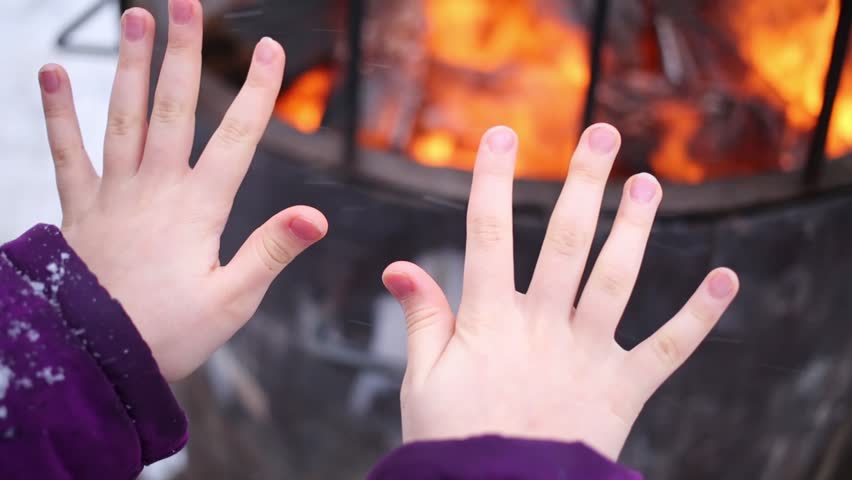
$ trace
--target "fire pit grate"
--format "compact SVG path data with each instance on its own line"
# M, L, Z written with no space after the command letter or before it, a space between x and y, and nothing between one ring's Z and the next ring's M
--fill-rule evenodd
M325 8L345 13L338 21L345 31L346 60L341 62L341 85L335 100L335 124L309 134L303 133L282 122L274 122L264 140L264 146L312 166L326 169L355 187L395 197L403 201L438 205L463 206L468 192L469 173L451 168L427 166L412 161L406 153L391 149L376 149L359 142L359 132L362 128L364 103L363 54L364 24L370 13L368 0L354 0L346 2L325 2ZM840 83L850 32L851 2L842 0L836 21L833 46L824 84L821 109L810 132L802 134L801 168L787 171L743 175L707 180L698 184L663 181L666 194L660 213L661 217L694 217L725 215L743 208L762 208L815 197L831 191L845 191L852 183L847 153L831 163L826 148L830 122ZM600 87L603 80L602 63L608 21L612 16L612 1L591 2L589 26L589 82L579 127L589 124L596 116L601 93ZM540 217L546 216L558 193L561 183L558 178L541 180L520 178L516 188L516 205L520 212ZM210 114L221 114L235 87L222 84L222 74L208 70L204 82L214 94L208 96L214 104L220 97L223 104L210 106ZM615 212L623 178L614 180L606 195L604 212ZM248 20L238 11L229 13L229 18L238 24L230 30L252 30L236 20ZM295 77L311 67L313 63L296 60ZM216 48L206 53L216 65L224 59L216 59ZM254 5L245 9L246 14L261 10ZM623 157L630 154L630 145L625 144ZM322 58L314 55L313 65ZM294 67L291 62L290 70L292 79Z

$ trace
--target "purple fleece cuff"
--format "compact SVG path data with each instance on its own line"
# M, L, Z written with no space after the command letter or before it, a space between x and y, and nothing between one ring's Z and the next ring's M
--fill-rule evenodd
M555 480L642 480L640 475L610 461L595 451L580 443L567 443L552 441L505 438L497 436L482 436L461 440L417 442L402 446L383 459L368 476L369 480L388 480L395 479L418 480Z
M35 290L43 289L43 294L54 308L58 308L69 332L76 336L94 360L124 406L138 434L141 450L142 462L148 464L176 453L186 444L188 435L186 418L161 374L149 348L138 332L121 305L99 284L97 279L66 242L58 228L47 225L38 225L21 237L5 245L3 250L8 258L32 284Z

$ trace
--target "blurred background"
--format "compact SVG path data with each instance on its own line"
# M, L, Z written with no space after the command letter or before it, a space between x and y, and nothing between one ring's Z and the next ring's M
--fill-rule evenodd
M44 63L54 62L64 65L71 76L85 143L99 172L101 167L103 134L106 122L106 110L117 56L114 52L117 46L119 5L115 1L75 36L80 41L102 46L110 53L101 55L77 55L57 47L58 35L89 6L86 1L51 0L34 2L25 0L3 0L3 14L0 18L0 56L3 74L0 79L0 130L0 144L3 148L0 182L0 202L3 214L0 220L0 242L14 238L36 222L57 223L61 221L61 212L55 190L51 159L45 133L37 75L39 69Z
M264 35L278 39L288 52L287 76L271 122L238 198L222 243L224 262L255 227L284 207L298 203L316 206L330 218L330 236L288 267L250 323L192 377L174 387L191 420L192 437L187 450L144 471L147 479L361 479L372 463L400 442L398 388L404 367L404 321L394 301L381 290L380 273L394 259L416 260L434 275L455 305L460 297L465 205L475 147L487 126L503 123L517 130L522 140L515 195L516 284L525 291L573 145L585 124L607 120L621 129L624 144L606 193L592 261L608 233L625 177L643 170L659 176L666 191L637 287L615 339L627 349L635 345L675 313L709 269L724 264L739 272L743 288L734 305L690 361L649 402L624 450L622 461L653 479L845 480L852 477L852 296L848 295L852 255L852 78L848 49L852 0L203 0L206 30L195 156L201 150L243 81L255 42ZM71 75L86 146L99 170L121 9L133 6L148 8L158 20L157 65L164 49L167 0L4 0L0 22L0 147L0 241L10 240L36 222L58 223L61 219L41 114L36 70L46 62L62 63Z

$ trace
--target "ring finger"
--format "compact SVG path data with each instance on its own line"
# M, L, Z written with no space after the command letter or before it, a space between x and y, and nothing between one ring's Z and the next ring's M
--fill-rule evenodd
M193 141L195 118L201 70L202 24L201 6L197 0L169 0L170 16L169 39L156 91L147 140L140 171L154 172L155 177L174 175L180 172L188 171L189 167L187 160L190 155Z
M579 332L588 333L596 340L612 340L616 328L630 297L638 275L656 211L661 199L661 188L655 178L647 173L634 176L626 182L621 204L610 234L591 273L580 299L576 319L583 319L576 326Z

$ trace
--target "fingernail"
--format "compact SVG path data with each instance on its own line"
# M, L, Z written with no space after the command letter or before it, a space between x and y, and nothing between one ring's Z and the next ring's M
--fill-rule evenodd
M398 299L404 299L410 296L415 290L413 282L411 281L409 277L403 274L394 274L386 276L385 285L393 296Z
M656 196L657 190L657 183L651 175L643 174L633 176L629 189L631 198L640 203L648 203Z
M264 37L258 44L256 54L258 61L264 64L271 64L274 60L276 56L276 46L274 41L268 37Z
M322 235L322 230L313 223L303 217L297 216L290 221L289 226L290 231L298 238L306 242L316 242Z
M132 41L136 41L142 39L145 35L145 18L138 14L133 12L129 12L125 15L124 22L124 35L127 40Z
M55 70L51 69L46 69L39 72L39 81L42 88L46 93L53 93L57 91L60 87L60 83L59 76Z
M191 0L173 0L171 6L171 15L174 22L178 24L187 24L192 20L194 12L193 5Z
M711 296L717 299L723 299L728 297L731 293L734 287L733 281L731 279L728 274L721 272L713 275L709 282L709 289Z
M486 142L491 152L498 154L504 154L509 152L514 146L516 142L516 135L512 130L506 127L497 127L489 132L486 139Z
M599 154L606 154L611 152L615 147L617 143L617 137L611 128L602 126L596 128L590 132L588 139L589 145L592 151Z

